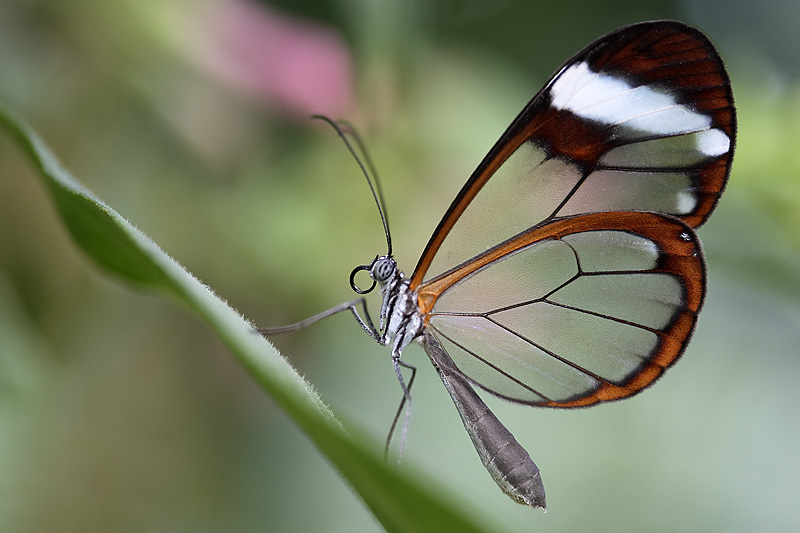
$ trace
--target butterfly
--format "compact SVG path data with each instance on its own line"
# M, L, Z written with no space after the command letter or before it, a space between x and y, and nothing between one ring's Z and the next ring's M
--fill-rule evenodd
M258 330L265 335L297 330L338 312L350 311L364 330L381 345L390 346L394 369L401 386L407 428L415 368L401 359L402 351L414 341L422 345L450 395L482 461L499 487L515 501L544 509L547 503L539 470L526 451L477 394L475 387L511 402L539 407L578 408L631 397L652 384L681 357L692 335L705 296L706 270L701 244L695 231L711 214L724 189L731 168L736 134L736 117L730 81L718 52L702 32L677 21L656 21L629 25L599 38L566 62L522 110L463 186L437 226L410 277L402 274L394 260L382 193L360 161L381 214L389 251L350 273L351 288L362 296L379 284L382 299L378 327L372 321L363 296L292 325ZM354 279L361 271L370 275L371 286L361 289ZM408 385L400 367L412 369Z

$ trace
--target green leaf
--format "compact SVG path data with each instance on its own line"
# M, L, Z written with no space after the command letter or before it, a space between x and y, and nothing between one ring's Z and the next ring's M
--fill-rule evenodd
M477 531L481 529L416 481L389 466L374 452L379 446L365 447L356 442L308 384L269 342L254 333L253 326L159 248L155 243L110 207L99 200L72 178L33 131L22 121L0 107L0 122L15 139L36 166L63 222L80 248L100 266L126 281L165 293L187 306L205 321L258 383L309 437L351 485L386 529L390 531Z

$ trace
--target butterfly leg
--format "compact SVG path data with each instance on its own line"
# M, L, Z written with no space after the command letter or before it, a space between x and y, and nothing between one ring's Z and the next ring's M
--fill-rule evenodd
M381 333L374 325L371 318L364 298L360 298L352 302L349 308L355 318L364 331L380 344L385 346L387 342ZM361 305L363 316L359 315L356 305Z
M402 455L406 441L408 424L410 419L410 414L411 398L410 391L415 379L417 368L414 366L403 361L399 358L393 358L393 364L400 383L403 390L403 394L402 398L392 422L386 441L385 448L385 458L388 458L389 448L399 419L405 408L405 414L404 421L401 433L400 449L398 461ZM399 368L401 366L410 370L411 375L406 386Z
M264 336L273 335L297 331L313 324L323 319L343 311L351 311L362 329L374 339L385 346L386 342L382 342L382 335L375 327L372 321L366 306L366 302L364 298L358 298L358 299L344 303L298 322L289 325L267 328L258 329L257 332ZM361 306L363 317L358 311L358 306Z

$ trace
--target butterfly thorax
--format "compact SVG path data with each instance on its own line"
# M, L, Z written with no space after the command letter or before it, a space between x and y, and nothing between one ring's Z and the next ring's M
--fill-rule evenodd
M394 259L390 256L380 256L375 259L369 269L370 276L380 285L380 292L382 299L380 314L380 337L377 341L383 345L391 345L393 355L399 355L405 347L421 333L424 323L418 305L416 292L409 289L410 282L398 268Z

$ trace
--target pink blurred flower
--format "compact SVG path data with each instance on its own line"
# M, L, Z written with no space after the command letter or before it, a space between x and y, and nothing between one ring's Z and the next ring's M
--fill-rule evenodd
M205 34L198 36L204 41L195 60L228 82L244 90L251 95L288 112L305 116L315 112L338 117L346 113L352 103L352 63L350 53L339 34L326 26L276 12L247 0L226 0L216 3L205 25Z

